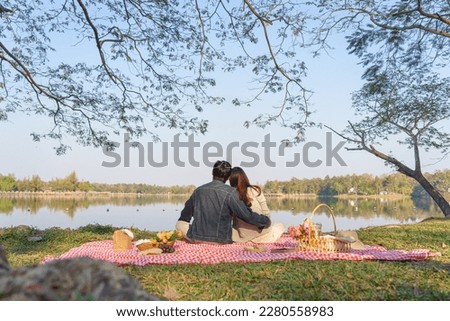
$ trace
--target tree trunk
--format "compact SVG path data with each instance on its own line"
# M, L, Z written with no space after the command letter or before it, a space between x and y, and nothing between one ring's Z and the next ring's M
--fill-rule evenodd
M450 204L436 188L424 177L422 173L416 173L411 176L411 177L415 179L425 190L431 197L436 203L443 213L445 217L450 217Z
M443 196L423 175L420 169L420 161L418 161L418 156L416 156L416 169L414 170L410 168L395 158L387 155L379 151L372 146L368 147L364 143L362 149L396 166L397 167L397 171L403 174L416 180L424 189L431 197L436 203L441 210L445 217L450 217L450 203ZM415 155L418 155L417 151Z

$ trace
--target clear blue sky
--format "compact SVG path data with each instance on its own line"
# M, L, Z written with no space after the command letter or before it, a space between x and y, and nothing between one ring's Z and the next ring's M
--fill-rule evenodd
M112 158L107 156L99 149L78 146L75 142L71 144L73 149L63 156L56 156L53 149L54 141L32 142L29 133L51 126L49 119L21 114L11 115L10 120L0 124L1 149L0 154L0 174L14 173L18 179L37 174L44 180L65 176L75 170L79 179L97 182L113 183L117 182L168 185L198 185L210 179L212 170L203 163L202 147L213 142L220 144L225 152L231 143L240 145L233 149L232 165L238 166L252 160L241 153L240 149L244 143L255 142L259 146L247 149L259 155L260 161L257 166L244 167L253 183L263 183L268 180L288 180L293 177L306 178L368 173L376 175L393 172L392 168L386 167L382 161L364 152L347 151L342 147L338 153L347 166L343 166L334 159L329 167L325 164L326 134L327 130L314 128L308 130L305 142L287 150L284 157L277 157L280 140L291 135L289 131L276 126L264 129L256 128L245 129L242 125L245 120L251 119L262 110L271 108L271 102L262 100L257 108L234 107L229 100L221 106L205 106L204 117L210 120L209 131L203 136L196 136L195 140L201 144L195 150L194 159L200 163L200 167L190 166L185 149L181 149L180 159L186 163L185 167L177 166L170 145L176 133L165 129L159 132L164 142L169 143L168 166L159 168L153 167L146 162L144 168L138 165L138 150L131 149L129 167L124 166L123 136L115 139L122 144L118 151L122 158L121 164L113 169L102 166L103 162L113 162ZM357 64L356 59L345 52L345 44L337 42L337 49L331 52L331 56L324 56L314 59L305 57L309 71L308 77L304 79L304 85L315 92L311 100L312 108L316 112L311 116L316 123L324 123L338 130L344 128L347 121L356 119L351 108L350 93L360 88L361 69ZM226 94L238 92L244 96L249 94L252 84L240 82L241 74L219 75L216 90ZM312 143L308 157L309 162L322 161L321 165L314 167L307 166L302 160L298 166L290 167L285 163L293 160L293 153L302 153L305 143ZM433 165L439 156L435 153L423 155L424 171L448 168L448 159ZM275 167L266 166L264 159L264 149L261 144L268 133L276 146L271 148L270 160L276 163ZM412 164L411 151L399 149L394 141L389 141L383 151L396 150L395 156ZM145 137L138 141L144 146L144 154L155 152L154 161L161 160L162 143L155 144L151 152L146 144L152 139ZM341 140L338 136L332 135L332 148L336 147ZM210 161L227 157L210 157ZM180 136L180 141L187 141L187 137ZM317 149L317 143L322 145L322 149ZM449 122L442 125L448 128Z

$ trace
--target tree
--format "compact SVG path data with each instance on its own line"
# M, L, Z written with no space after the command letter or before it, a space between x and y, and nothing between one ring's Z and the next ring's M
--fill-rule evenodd
M80 144L114 148L109 136L113 133L130 133L134 138L147 133L158 139L158 128L163 126L184 132L205 133L209 121L199 118L198 113L207 105L224 103L224 97L213 95L210 90L216 83L213 72L232 72L242 68L255 76L252 86L258 84L253 98L235 97L232 102L236 105L251 105L266 96L281 95L273 114L260 114L245 123L246 127L253 123L263 127L276 121L297 131L295 137L299 140L308 121L307 101L309 92L299 83L306 69L296 50L302 42L302 24L305 18L295 3L266 0L253 3L249 0L243 2L223 1L109 0L30 1L26 0L8 1L1 1L0 21L0 96L5 107L0 110L0 119L7 119L9 114L19 112L47 117L51 120L49 132L32 132L33 139L49 138L58 140L57 153L64 153L68 147L63 141L66 135L75 137ZM298 117L285 117L291 112ZM263 45L258 44L259 39L263 39Z
M78 183L78 190L82 191L83 192L89 192L93 190L94 189L91 183L87 181L82 181Z
M397 66L412 67L423 65L429 67L435 65L442 67L449 65L450 51L450 3L445 0L430 1L414 0L381 1L365 0L348 0L344 1L322 0L317 3L319 11L320 24L315 29L315 43L322 48L326 47L329 35L334 31L340 31L345 32L348 42L348 51L360 58L363 65L367 67L363 76L370 79L395 59Z
M78 190L79 184L80 183L77 176L75 171L73 171L61 181L63 181L64 190L68 191L72 191L74 192Z
M443 171L437 171L432 174L426 174L425 176L440 193L444 195L450 194L450 170L445 170ZM416 185L412 190L411 196L416 199L425 197L430 198L428 194L421 185Z
M32 175L31 179L29 178L22 179L17 181L17 187L19 191L29 191L34 192L43 191L45 188L45 182L43 182L39 175Z
M10 174L5 176L0 174L0 191L12 191L16 190L16 180L14 176L15 175Z
M356 146L348 149L365 151L383 160L387 163L394 166L398 172L414 179L421 185L437 204L445 216L450 216L450 205L439 190L435 188L423 174L420 155L421 150L437 149L443 153L449 152L450 146L450 134L443 132L439 125L442 121L450 118L450 78L441 79L435 75L425 75L416 73L408 75L397 72L378 76L376 80L366 83L361 90L354 94L353 103L358 113L365 117L357 123L350 123L346 133L337 133ZM406 162L398 159L392 153L384 152L377 145L382 145L380 141L391 139L397 137L399 144L405 145L413 151L414 166L408 166Z
M31 188L30 190L35 192L39 191L43 191L44 189L44 183L41 179L39 175L32 175L30 182Z
M353 31L347 35L349 52L358 56L365 67L363 78L366 82L361 90L354 95L353 100L354 107L363 117L362 121L355 123L349 122L349 129L340 135L357 146L352 150L362 150L370 153L392 165L400 172L416 180L428 193L446 216L450 216L450 205L443 195L426 179L421 170L420 150L428 151L431 147L445 154L449 151L450 135L442 128L437 127L438 123L450 118L450 100L449 78L439 79L435 70L449 65L450 51L450 6L448 1L425 1L420 0L390 1L372 1L352 0L341 2L324 0L319 2L319 7L322 14L321 24L316 30L316 42L324 45L331 30ZM414 166L410 167L394 156L380 150L375 144L383 140L392 139L401 134L406 135L399 141L413 150Z

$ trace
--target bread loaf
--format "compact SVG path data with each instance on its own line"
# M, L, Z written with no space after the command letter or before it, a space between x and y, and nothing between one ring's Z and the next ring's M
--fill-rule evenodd
M118 251L127 250L132 248L132 237L126 231L122 230L116 230L113 234L113 247L114 251Z

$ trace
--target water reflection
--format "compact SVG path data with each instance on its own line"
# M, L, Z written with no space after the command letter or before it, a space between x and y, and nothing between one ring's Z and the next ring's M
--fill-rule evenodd
M394 217L399 220L404 220L411 219L411 217L424 218L432 216L443 216L433 202L429 202L427 207L418 207L414 201L410 198L391 200L379 198L375 199L368 198L366 199L340 199L332 198L305 199L297 198L282 198L268 199L268 205L270 209L274 211L285 210L290 210L293 214L300 213L310 213L318 203L324 203L330 206L336 215L351 218L368 218L376 216L384 216L390 218Z
M126 196L109 194L101 197L87 197L83 196L73 197L53 195L49 196L39 196L33 195L0 197L0 227L8 227L24 224L43 229L54 226L65 228L74 228L95 223L120 227L135 227L148 230L172 229L188 196L184 195L171 195L149 196L138 195ZM273 221L280 222L287 226L300 223L311 214L312 209L319 203L325 203L333 208L339 229L355 229L371 225L379 225L416 222L431 216L442 217L441 211L431 202L418 202L408 198L398 200L378 199L336 199L268 198L268 205L272 212ZM322 211L315 214L314 220L322 224L325 230L332 230L332 220L329 213Z
M159 204L163 203L176 204L184 203L186 200L186 196L176 195L162 195L142 196L132 195L126 196L120 195L88 197L84 196L73 197L53 195L31 195L21 196L0 197L0 214L12 214L15 210L26 211L32 214L38 213L43 207L53 212L64 212L70 217L74 217L77 211L91 207L106 205L111 205L111 207L130 206L141 207L153 204Z
M334 226L333 219L326 209L321 208L312 216L312 211L319 203L325 203L331 207L336 217L336 224L338 229L356 229L369 226L375 226L401 223L405 224L417 222L429 217L442 217L443 215L434 203L430 203L428 208L419 208L412 199L408 198L394 200L378 198L374 199L369 198L365 199L348 199L326 198L309 199L295 198L276 198L274 199L268 199L268 206L275 214L275 219L281 220L286 225L291 225L301 223L306 218L312 218L316 223L321 223L325 231L332 231Z

